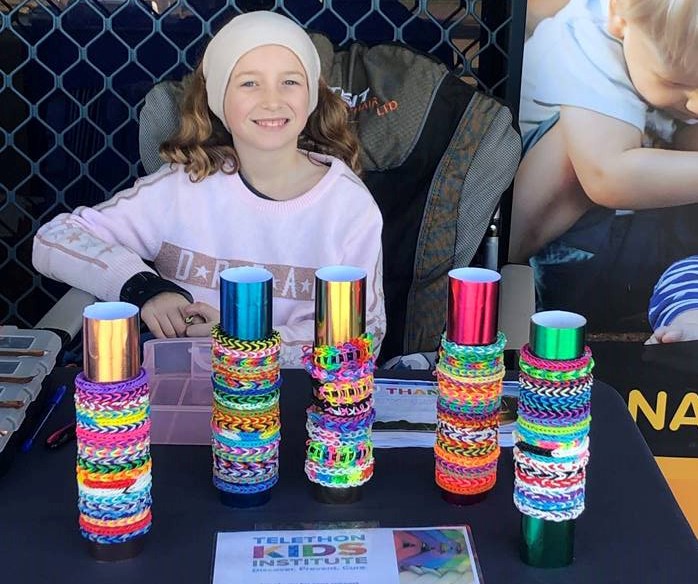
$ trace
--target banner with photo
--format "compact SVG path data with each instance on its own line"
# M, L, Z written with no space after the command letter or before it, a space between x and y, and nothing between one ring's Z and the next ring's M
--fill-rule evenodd
M696 368L684 365L698 362L698 342L698 323L698 60L698 8L693 0L527 0L527 38L524 48L519 119L525 151L514 184L509 261L529 264L534 268L537 310L563 309L580 313L588 319L588 337L596 353L597 377L615 386L624 397L655 456L682 458L690 465L698 459L698 402ZM684 483L692 475L671 466ZM647 358L648 344L663 346ZM698 510L693 511L694 530L698 533ZM698 487L697 465L693 466L694 488ZM661 366L653 361L660 354Z

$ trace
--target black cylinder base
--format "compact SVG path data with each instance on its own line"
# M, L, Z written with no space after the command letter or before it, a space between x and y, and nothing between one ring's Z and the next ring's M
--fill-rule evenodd
M245 508L258 507L267 504L271 498L271 489L269 489L256 493L245 494L222 492L220 492L220 500L224 505L235 508Z
M88 551L91 556L98 561L105 562L114 562L126 560L134 558L140 554L144 548L146 536L142 535L123 543L106 544L89 541L87 543Z
M483 501L486 498L489 491L473 495L457 494L441 489L442 496L443 500L450 504L458 506L467 506L479 503Z
M336 488L323 486L316 483L312 483L313 487L313 496L319 503L340 505L345 504L354 504L362 499L363 490L360 486L356 487Z

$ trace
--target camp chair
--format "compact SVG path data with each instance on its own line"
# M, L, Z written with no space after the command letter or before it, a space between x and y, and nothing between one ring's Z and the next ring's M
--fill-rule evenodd
M434 354L445 325L448 270L471 265L505 190L510 186L520 158L520 139L512 124L511 111L500 102L481 93L449 71L445 65L427 55L395 43L368 46L357 42L342 50L335 50L327 37L313 33L312 37L320 54L324 79L349 103L362 147L363 179L379 205L384 218L383 244L387 331L381 352L381 361L415 353ZM139 120L139 152L146 172L154 172L164 163L159 155L159 145L177 130L183 82L168 81L156 84L146 96ZM509 339L507 347L515 349L526 343L528 318L533 311L533 290L528 266L503 266L500 309L500 327ZM58 310L65 318L64 306L70 302L71 307L91 301L91 296L73 291L37 325L52 328L61 326L54 319ZM71 334L79 322L69 326Z

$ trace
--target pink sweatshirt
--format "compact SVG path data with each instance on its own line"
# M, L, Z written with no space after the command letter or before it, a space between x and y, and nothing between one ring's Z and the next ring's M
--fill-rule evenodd
M331 164L327 173L310 191L290 201L274 201L260 198L245 187L238 174L227 175L219 171L196 184L179 165L164 166L157 172L136 181L133 187L94 207L79 207L72 214L62 213L40 228L34 239L33 264L40 273L88 292L103 300L118 300L123 284L138 272L152 271L143 261L152 261L160 276L173 281L190 292L195 300L219 307L219 273L226 268L247 265L262 266L273 273L273 323L283 339L281 362L283 367L299 367L302 345L312 344L314 335L314 271L320 267L341 264L362 267L367 273L367 329L375 334L377 352L385 332L385 315L382 283L381 214L371 195L359 178L339 159L313 154L314 158Z

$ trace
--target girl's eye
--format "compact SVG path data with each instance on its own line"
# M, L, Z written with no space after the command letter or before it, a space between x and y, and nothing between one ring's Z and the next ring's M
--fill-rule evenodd
M241 87L253 87L255 84L255 82L253 81L246 81L241 84Z
M291 79L287 79L289 80L285 80L284 83L286 85L299 85L299 83L298 81Z

